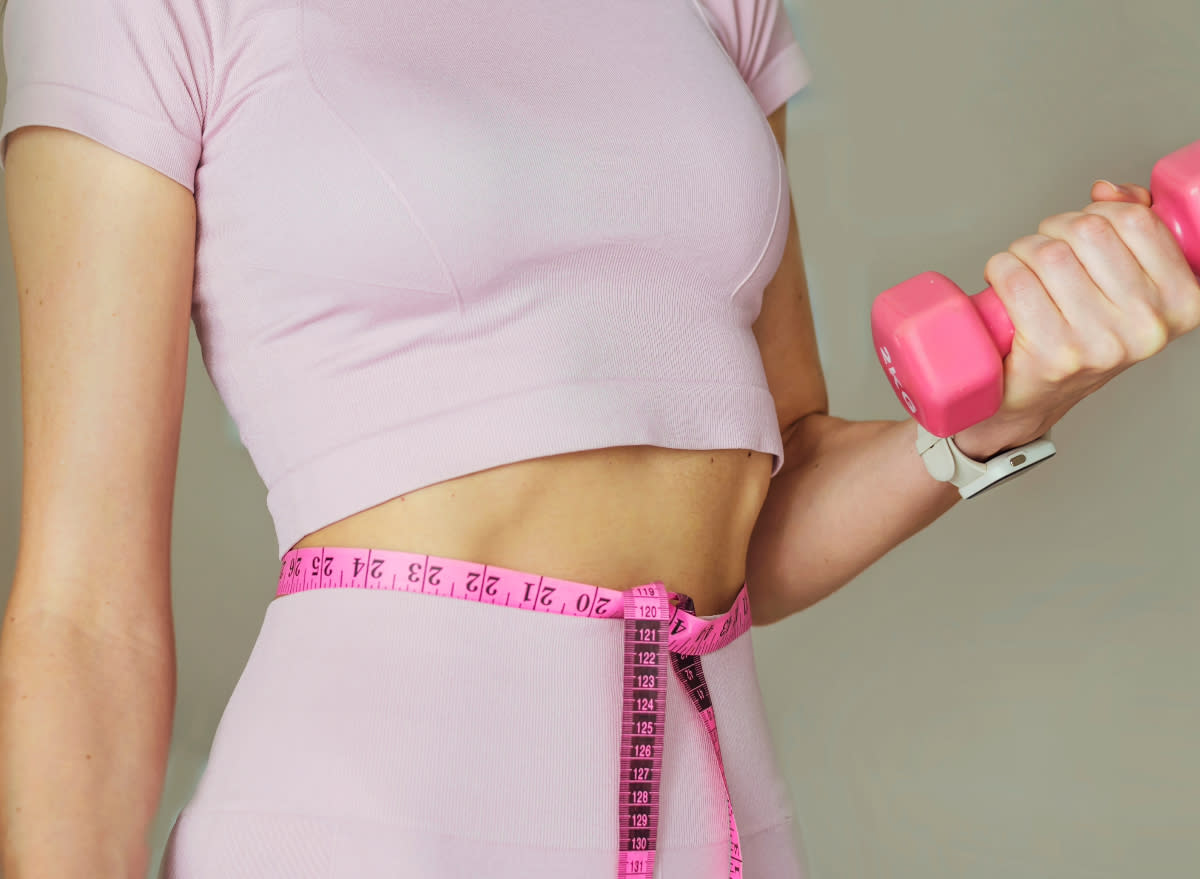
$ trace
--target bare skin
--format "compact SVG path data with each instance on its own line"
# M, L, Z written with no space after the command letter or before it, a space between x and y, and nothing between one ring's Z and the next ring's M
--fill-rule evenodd
M501 566L619 590L655 581L694 598L699 615L727 611L745 580L746 555L750 537L767 492L772 460L769 454L744 450L676 450L643 445L590 450L523 461L459 477L402 495L321 528L298 541L297 547L347 546L402 550Z

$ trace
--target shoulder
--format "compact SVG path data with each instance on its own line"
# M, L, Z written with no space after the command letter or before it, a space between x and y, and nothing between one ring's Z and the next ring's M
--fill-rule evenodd
M2 167L9 132L24 125L49 125L75 131L152 166L192 189L213 75L212 16L205 0L10 0L3 21L3 45L7 77L6 98L0 134L0 163Z

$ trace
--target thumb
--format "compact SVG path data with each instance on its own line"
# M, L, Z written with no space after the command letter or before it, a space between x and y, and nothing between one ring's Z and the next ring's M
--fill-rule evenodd
M1133 184L1126 184L1118 185L1102 179L1094 182L1091 191L1092 201L1116 201L1140 203L1149 207L1152 203L1151 193L1143 187Z

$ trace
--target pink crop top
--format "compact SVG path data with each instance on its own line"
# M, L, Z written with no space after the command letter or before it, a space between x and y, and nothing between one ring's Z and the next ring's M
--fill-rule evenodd
M33 123L74 130L158 170L195 193L198 223L192 316L207 369L266 487L281 558L303 535L419 487L515 461L607 446L650 445L681 449L743 448L774 454L773 477L783 462L781 433L752 326L782 256L790 218L790 185L767 116L804 86L809 74L781 0L669 0L399 2L394 0L10 0L2 34L8 82L0 135L0 167L10 130Z

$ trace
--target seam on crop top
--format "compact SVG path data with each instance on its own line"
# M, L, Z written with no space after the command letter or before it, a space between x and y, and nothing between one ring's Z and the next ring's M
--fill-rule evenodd
M773 131L770 132L776 160L777 180L777 195L773 221L770 232L766 237L759 256L754 265L731 295L730 299L734 297L757 272L764 260L770 248L780 224L779 221L783 200L785 178L781 153L775 140ZM758 106L756 98L755 105Z
M445 296L441 292L420 287L412 287L380 281L365 280L322 272L304 271L297 269L266 265L249 260L240 260L242 266L274 274L294 275L307 278L340 282L356 286L380 287L384 289L433 297L444 300ZM239 261L230 259L231 263Z
M763 244L758 258L742 280L729 295L730 299L734 299L748 281L755 275L762 264L778 229L783 190L784 174L781 165L782 156L769 121L763 112L757 98L745 80L733 59L708 20L700 0L691 0L694 9L712 39L716 42L721 54L731 68L748 96L758 110L761 124L767 128L776 153L777 187L777 197L772 227Z
M196 4L200 11L204 26L209 34L211 73L205 85L205 94L201 127L202 140L207 133L211 123L217 124L226 95L230 87L229 60L232 49L229 45L233 38L235 13L229 9L229 3L222 8L215 3L208 4L202 0L197 0ZM245 30L252 23L265 16L286 13L288 6L287 0L277 0L277 5L260 9L246 17L237 20L237 26Z
M308 59L307 43L305 37L305 0L296 0L301 59L305 74L305 78L313 92L326 107L328 111L354 138L359 144L364 153L396 197L402 203L424 238L438 262L452 290L459 315L463 315L464 311L463 299L460 289L441 251L430 235L425 225L391 174L379 163L374 154L357 131L336 109L319 87L312 74Z
M722 381L693 381L654 379L647 379L636 377L603 377L599 378L574 379L566 382L557 380L519 388L500 395L494 395L469 401L467 408L511 397L517 397L544 389L563 386L572 387L613 383L668 386L738 388L759 392L770 389L754 384L732 384ZM325 448L279 472L268 486L269 491L286 479L315 462L344 448L390 433L404 430L408 425L436 419L446 412L458 411L466 407L459 405L427 413L418 418L392 423L368 433L360 433L345 441Z
M203 162L203 145L209 125L209 118L212 111L212 98L219 65L224 60L218 58L217 38L216 33L218 28L214 26L214 17L204 3L198 1L196 5L204 28L208 35L209 50L207 54L208 70L204 79L199 122L200 126L201 155L198 159L196 171Z

